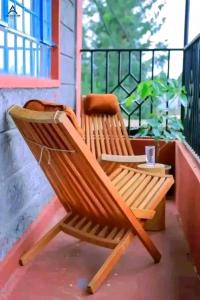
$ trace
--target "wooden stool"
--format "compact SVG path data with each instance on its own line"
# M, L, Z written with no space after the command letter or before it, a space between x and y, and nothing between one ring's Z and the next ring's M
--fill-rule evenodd
M156 210L156 213L153 219L146 222L144 228L149 231L160 231L165 229L165 206L166 198L164 197L158 206ZM136 166L138 167L136 168L141 169L147 172L159 174L163 175L166 174L166 169L164 164L161 164L157 163L153 166L150 166L146 164L140 164Z

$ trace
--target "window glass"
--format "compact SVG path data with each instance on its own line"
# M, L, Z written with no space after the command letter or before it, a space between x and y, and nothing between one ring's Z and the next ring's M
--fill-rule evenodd
M24 0L24 6L29 9L31 9L31 2L33 1L29 0Z
M30 13L26 12L24 12L24 24L25 30L24 30L27 35L31 35L31 17Z
M0 29L0 46L4 46L4 31L1 31Z
M11 33L7 33L7 46L10 48L14 48L15 35Z
M23 38L18 36L17 39L17 47L18 49L23 47Z
M0 62L0 71L5 73L12 74L25 75L37 77L50 77L51 61L52 33L52 29L51 14L52 16L51 8L52 0L0 0L0 20L3 10L2 5L6 6L8 13L7 15L6 26L0 23L0 58L2 62Z
M9 48L8 53L8 69L10 74L15 73L15 59L16 57L15 52L14 50L10 50Z
M17 49L17 74L23 74L23 50Z
M27 75L31 75L31 57L30 44L31 44L29 40L25 40L25 74Z
M2 4L2 0L0 0L0 20L2 20L3 16L2 17L3 9Z
M4 68L4 49L0 48L0 70L3 70Z
M23 28L23 11L21 7L17 6L16 7L16 11L18 15L19 16L14 17L14 18L16 21L16 27L17 31L23 32L24 31ZM25 27L29 25L27 23Z

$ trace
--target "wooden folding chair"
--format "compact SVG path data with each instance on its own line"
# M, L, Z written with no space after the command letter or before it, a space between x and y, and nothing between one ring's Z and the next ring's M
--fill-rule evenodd
M160 261L161 255L143 228L144 221L153 218L156 208L161 200L173 183L173 177L169 175L163 176L150 174L127 167L120 166L108 177L102 169L64 112L37 112L22 108L18 106L13 106L9 111L15 123L44 172L55 191L61 203L67 212L66 217L55 226L25 254L21 258L21 263L24 265L30 261L41 249L61 231L71 235L79 239L101 246L113 249L112 253L107 259L100 269L88 284L88 291L94 293L102 283L131 242L136 235L139 238L156 263Z
M91 151L97 159L106 173L109 175L117 166L118 164L122 164L131 167L135 167L136 164L141 163L146 161L146 155L134 155L134 154L122 116L119 109L119 112L113 115L104 113L93 113L87 114L85 111L85 102L86 96L82 96L81 119L81 126L84 132L84 138L86 143L90 148Z

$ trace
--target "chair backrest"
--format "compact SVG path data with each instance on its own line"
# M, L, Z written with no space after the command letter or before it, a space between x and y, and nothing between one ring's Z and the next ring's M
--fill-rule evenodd
M84 108L84 102L85 96L82 97L81 120L81 125L85 135L85 140L86 144L90 147L91 152L98 158L103 154L128 155L134 155L124 122L123 121L122 116L120 112L113 115L96 113L90 114L86 114Z
M39 112L33 111L16 106L10 110L10 114L35 157L39 161L40 165L48 178L59 199L67 211L71 211L81 216L85 216L93 219L100 224L109 224L117 226L122 225L129 224L126 214L130 209L126 206L109 179L93 156L84 142L64 112Z

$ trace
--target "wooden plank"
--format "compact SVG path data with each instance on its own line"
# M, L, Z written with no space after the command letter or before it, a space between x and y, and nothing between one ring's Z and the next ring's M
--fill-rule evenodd
M130 207L132 207L133 206L137 208L137 206L134 206L134 200L135 201L136 201L138 196L142 194L143 191L150 181L151 180L151 176L146 176L140 184L128 198L127 200L126 198L126 204Z
M117 176L121 173L122 169L123 168L119 167L113 171L109 176L109 177L111 181Z
M106 226L108 225L104 226L100 232L98 233L98 237L101 237L106 238L106 236L108 232L108 226Z
M88 242L99 246L114 249L117 244L114 240L101 237L100 237L97 235L91 234L91 232L81 232L83 231L75 228L76 227L68 226L68 224L63 223L59 226L61 226L61 230L66 233L77 238Z
M89 231L92 226L92 221L88 220L90 221L86 221L88 222L82 227L82 232L89 232Z
M110 145L111 153L113 154L117 154L116 146L115 145L114 139L111 128L108 118L109 117L104 115L104 122L108 135L108 141Z
M109 233L107 237L109 239L114 239L114 238L116 234L119 230L117 227L114 227Z
M121 129L121 125L118 119L118 115L114 115L113 117L116 125L116 127L118 134L119 140L121 144L122 152L123 155L128 155L128 153L124 139L122 133Z
M105 136L104 138L103 130L102 119L102 115L96 117L97 119L98 126L100 138L101 149L101 153L106 153Z
M115 177L112 181L112 184L116 186L117 186L118 183L128 174L128 170L122 170L119 175Z
M130 172L126 174L127 175L122 178L121 179L120 181L115 184L115 185L117 189L118 190L119 190L126 185L133 176L133 174L134 173Z
M136 218L141 219L151 219L153 218L155 214L155 210L146 209L142 209L134 208L131 207L132 212L133 212L136 217Z
M102 117L102 120L103 132L105 139L106 153L110 154L112 153L110 143L109 136L107 130L107 128L105 122L106 118L104 114Z
M78 223L75 224L74 228L81 230L80 229L82 228L86 221L87 220L86 217L82 217L78 222Z
M66 218L66 216L49 231L34 245L31 249L21 256L20 260L20 264L25 265L33 259L48 243L61 231L61 225L70 215L68 216Z
M126 155L120 155L108 154L102 153L100 157L100 160L104 161L122 163L136 163L145 162L146 160L146 155L130 155L124 156Z
M95 114L92 118L91 116L92 122L93 120L94 133L95 137L94 140L95 143L96 153L97 158L101 156L100 140L99 134L98 125L96 117L96 116Z
M140 174L136 174L138 173L134 174L133 174L131 179L125 184L124 185L124 186L119 189L118 190L119 194L123 197L123 194L128 191L130 187L135 183L140 176Z
M132 208L136 207L140 207L140 205L144 200L145 198L149 193L158 181L160 179L157 177L152 177L151 181L148 184L143 190L143 192L138 196L136 202L135 200L132 206Z
M89 283L88 286L88 290L90 293L94 293L100 286L106 278L120 258L124 253L132 241L134 236L132 232L128 232L120 242L115 248L96 274Z
M94 140L95 139L94 136L94 130L91 116L88 116L89 124L90 139L91 151L97 159L98 156L96 152Z
M132 155L134 154L131 145L128 135L127 131L124 124L122 117L120 113L118 113L118 117L121 124L121 128L125 141L126 146L127 148L128 154Z
M84 101L82 98L81 105L81 128L83 129L84 135L85 141L86 139L86 122L85 118L84 105Z
M161 178L154 186L147 196L145 198L141 204L140 203L140 208L145 209L143 208L149 207L148 205L151 200L160 189L164 182L165 182L165 178Z
M122 196L124 201L128 200L129 198L137 188L142 183L146 176L145 174L141 174L141 176L130 186L129 187L126 191Z
M115 241L118 242L121 240L126 232L127 231L123 228L121 228L117 233L114 238Z
M110 116L109 114L108 119L110 126L113 136L114 142L115 142L116 150L116 151L118 155L122 155L122 151L120 142L119 137L117 133L117 132L113 116Z
M91 134L90 132L89 119L88 115L85 115L85 123L86 137L86 143L89 147L92 152L91 142L91 139L90 134Z

